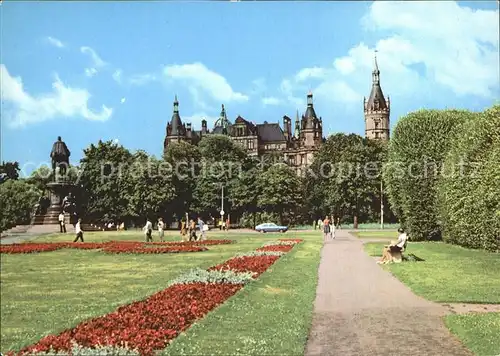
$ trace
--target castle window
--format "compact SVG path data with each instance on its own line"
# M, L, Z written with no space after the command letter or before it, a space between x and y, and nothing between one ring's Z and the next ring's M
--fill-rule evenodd
M375 121L375 129L378 129L379 125L379 121Z
M378 139L380 138L380 133L379 132L375 132L375 138Z

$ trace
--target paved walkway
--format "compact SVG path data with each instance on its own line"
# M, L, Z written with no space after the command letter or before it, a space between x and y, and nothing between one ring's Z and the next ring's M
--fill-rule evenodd
M424 356L460 355L472 355L445 327L441 318L447 311L445 307L428 301L413 294L409 289L390 274L377 265L373 258L368 256L363 250L362 242L343 230L337 230L337 239L325 244L322 251L317 292L314 308L313 322L305 352L305 356L344 355L362 356L367 355L420 355Z

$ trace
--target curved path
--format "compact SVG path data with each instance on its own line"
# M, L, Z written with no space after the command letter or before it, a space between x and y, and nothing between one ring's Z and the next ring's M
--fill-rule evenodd
M344 355L420 355L431 356L454 355L473 355L447 330L441 318L448 313L446 308L417 296L394 277L376 264L375 260L363 251L363 243L344 230L337 230L336 239L325 244L322 250L317 291L314 307L313 321L305 352L305 356Z

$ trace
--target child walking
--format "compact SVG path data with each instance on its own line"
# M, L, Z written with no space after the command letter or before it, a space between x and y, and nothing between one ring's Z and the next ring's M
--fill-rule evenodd
M83 236L83 232L81 228L81 218L79 218L75 227L76 236L73 242L78 242L76 241L81 240L81 242L84 242Z

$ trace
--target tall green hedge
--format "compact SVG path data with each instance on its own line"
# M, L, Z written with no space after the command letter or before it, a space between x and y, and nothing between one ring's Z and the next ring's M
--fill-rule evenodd
M459 110L421 110L409 114L399 120L390 141L387 164L384 169L384 181L392 208L408 231L411 239L416 240L436 240L441 238L441 233L437 201L437 183L442 170L443 162L455 135L462 132L461 125L478 114L467 111Z
M492 251L500 251L500 105L497 105L465 124L460 134L454 141L445 162L446 171L439 183L439 208L443 229L443 239L448 242L471 248L481 248Z

